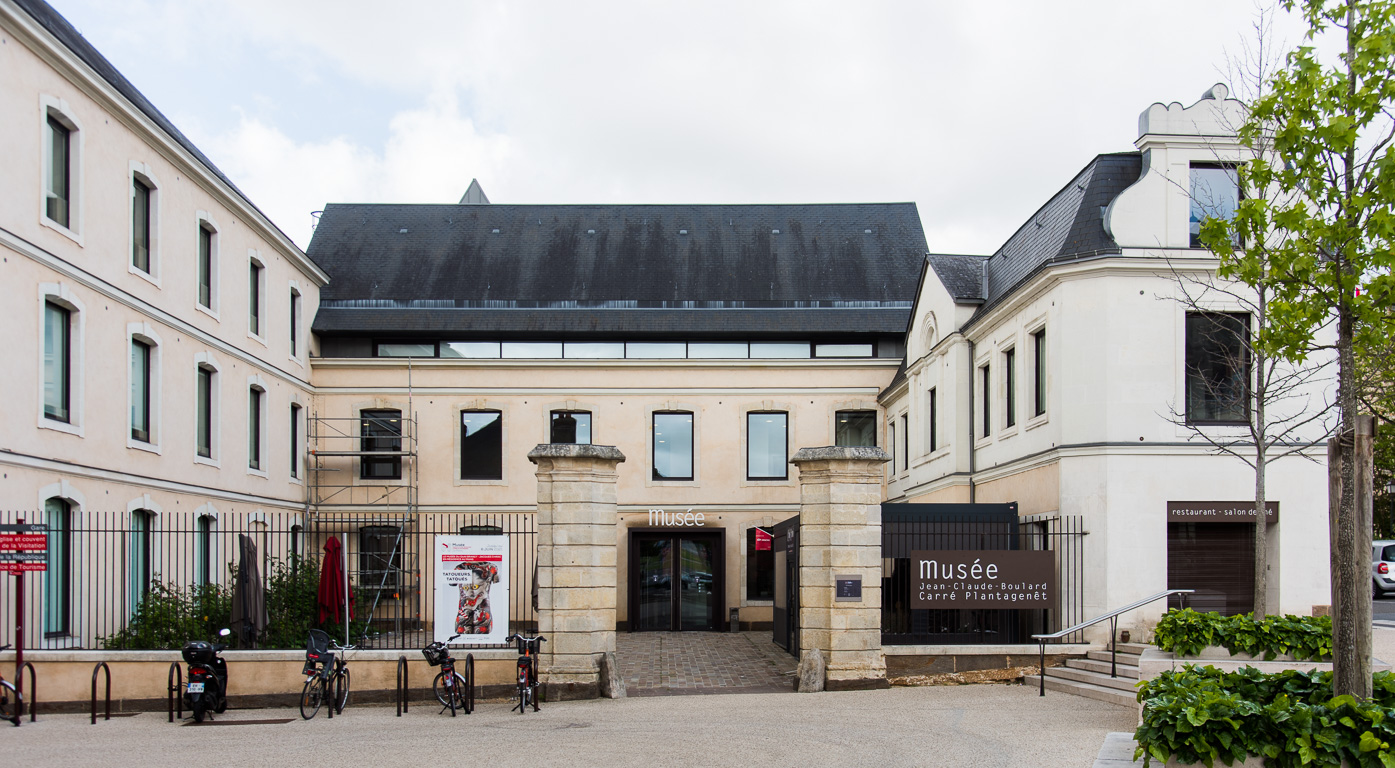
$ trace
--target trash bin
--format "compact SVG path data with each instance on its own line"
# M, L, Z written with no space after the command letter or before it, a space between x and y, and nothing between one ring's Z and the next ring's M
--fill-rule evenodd
M730 618L729 622L730 632L735 633L740 631L739 610L738 608L732 608L730 611Z

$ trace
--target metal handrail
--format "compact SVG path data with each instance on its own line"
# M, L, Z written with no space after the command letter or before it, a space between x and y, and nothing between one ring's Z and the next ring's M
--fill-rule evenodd
M1047 640L1058 639L1107 620L1111 622L1110 644L1111 654L1111 678L1117 678L1117 620L1120 615L1174 594L1192 594L1195 590L1190 589L1175 589L1164 591L1135 602L1131 604L1057 632L1048 634L1035 634L1031 636L1039 641L1039 668L1040 696L1045 697L1045 673L1044 651ZM1184 609L1186 597L1182 598Z

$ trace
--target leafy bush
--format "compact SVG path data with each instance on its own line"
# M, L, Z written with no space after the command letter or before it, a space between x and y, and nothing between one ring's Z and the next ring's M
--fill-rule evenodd
M289 649L304 647L310 629L316 626L317 613L316 600L320 575L315 562L294 556L288 564L275 559L268 568L265 596L268 622L260 637L260 645L265 648Z
M179 588L155 578L148 593L138 606L126 626L115 634L99 639L104 649L178 649L191 640L218 640L218 631L229 625L232 602L231 590L216 584Z
M1174 757L1181 763L1232 764L1253 755L1265 757L1265 766L1337 766L1346 763L1361 766L1395 766L1395 708L1395 675L1385 672L1375 674L1372 701L1359 701L1349 696L1331 697L1331 672L1286 671L1269 675L1249 667L1230 673L1211 667L1185 666L1140 684L1138 699L1144 704L1143 715L1135 736L1139 746L1134 758L1143 757L1145 766Z
M1190 609L1165 613L1155 628L1155 645L1165 651L1171 651L1180 656L1194 656L1207 646L1225 647L1231 654L1244 653L1270 660L1281 654L1287 654L1298 660L1329 660L1332 653L1331 617L1269 616L1257 621L1251 613L1227 617L1214 613L1199 613Z

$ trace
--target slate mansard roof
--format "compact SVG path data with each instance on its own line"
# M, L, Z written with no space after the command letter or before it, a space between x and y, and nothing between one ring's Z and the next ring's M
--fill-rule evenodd
M1121 252L1121 248L1104 228L1104 211L1113 199L1138 180L1142 172L1142 157L1139 151L1098 155L1025 223L992 256L956 256L933 254L928 257L930 267L958 303L982 303L977 317L1046 265Z
M651 334L776 335L904 332L927 247L915 204L749 205L420 205L332 204L325 208L307 253L332 276L314 324L316 332L334 335L494 335Z

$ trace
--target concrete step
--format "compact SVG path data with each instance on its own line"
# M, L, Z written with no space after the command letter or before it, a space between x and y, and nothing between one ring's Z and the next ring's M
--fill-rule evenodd
M1118 664L1127 664L1133 666L1137 666L1141 657L1136 654L1126 654L1121 651L1115 656ZM1086 658L1091 660L1102 661L1108 664L1111 659L1111 655L1109 651L1100 651L1096 650L1087 652Z
M1139 643L1127 643L1121 642L1117 644L1117 649L1119 653L1128 653L1136 655L1142 654L1144 650L1153 647L1152 645ZM1108 651L1108 645L1106 645L1104 650Z
M1109 660L1079 659L1066 659L1065 666L1067 667L1099 673L1108 676L1110 672L1110 664ZM1139 667L1134 663L1126 663L1128 658L1121 656L1117 665L1118 677L1129 677L1134 680L1139 679Z
M1066 694L1072 694L1132 708L1138 707L1134 694L1107 687L1087 683L1056 678L1047 675L1045 686L1048 690ZM1040 678L1035 675L1024 676L1024 685L1035 687L1040 685Z
M1111 678L1107 672L1103 673L1068 667L1048 667L1047 672L1048 679L1060 679L1086 683L1128 692L1136 692L1135 686L1138 681L1137 674L1137 668L1132 668L1134 673L1132 677L1126 676L1124 668L1120 668L1120 677Z

